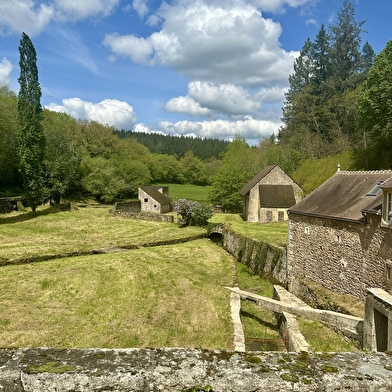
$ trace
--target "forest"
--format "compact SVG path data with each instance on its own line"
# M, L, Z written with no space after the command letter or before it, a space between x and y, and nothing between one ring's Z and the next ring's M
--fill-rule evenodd
M335 172L339 163L343 170L371 170L391 168L392 158L392 40L377 56L368 42L362 43L365 32L365 21L356 21L354 3L344 0L335 23L328 26L322 24L315 38L306 40L294 65L282 110L283 125L277 134L260 141L257 146L250 146L242 136L238 135L231 141L137 133L130 130L120 130L92 121L75 119L66 114L40 108L40 94L35 50L30 40L23 36L26 46L19 47L26 61L21 64L20 90L18 96L5 85L0 87L0 197L32 193L40 200L49 199L56 203L68 195L90 195L105 203L135 197L138 186L152 184L182 184L211 185L210 203L221 206L226 211L242 211L242 198L237 191L266 165L279 164L308 194ZM34 183L31 179L32 173L38 173ZM35 101L35 110L28 106Z

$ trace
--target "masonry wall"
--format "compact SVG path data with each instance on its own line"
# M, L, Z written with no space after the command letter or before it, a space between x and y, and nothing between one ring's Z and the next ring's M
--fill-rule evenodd
M391 282L392 274L388 269L392 264L392 230L380 228L380 217L376 215L368 215L366 224L361 223L341 221L297 215L292 213L290 217L290 228L288 258L290 280L289 284L290 290L295 286L293 279L309 279L333 291L353 295L363 300L366 293L366 288L371 287L381 288L390 292L392 288Z

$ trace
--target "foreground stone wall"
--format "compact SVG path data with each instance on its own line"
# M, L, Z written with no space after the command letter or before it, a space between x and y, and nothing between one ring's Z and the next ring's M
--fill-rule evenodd
M247 353L168 348L162 349L126 349L108 350L98 349L78 350L30 349L0 350L0 390L10 392L59 392L68 391L89 392L93 391L178 392L197 386L205 388L208 384L213 392L310 391L368 391L386 392L392 390L392 357L383 353L372 354L354 353L332 354L315 354L305 355L290 353Z

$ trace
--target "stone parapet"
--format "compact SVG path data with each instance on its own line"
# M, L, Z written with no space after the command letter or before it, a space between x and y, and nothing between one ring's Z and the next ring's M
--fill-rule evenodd
M307 391L336 391L340 390L386 392L392 390L392 357L383 353L366 354L362 353L323 354L315 353L307 355L292 353L278 353L266 352L248 353L169 348L155 349L51 349L47 348L37 349L0 349L0 389L9 392L62 392L68 391L89 392L93 391L180 392L198 387L215 392Z

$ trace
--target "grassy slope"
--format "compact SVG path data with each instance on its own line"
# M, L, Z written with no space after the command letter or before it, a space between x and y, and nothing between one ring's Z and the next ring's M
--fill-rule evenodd
M212 188L211 186L201 186L186 184L157 184L160 185L164 185L169 186L169 195L171 199L175 201L181 198L202 202L208 202L208 194Z

